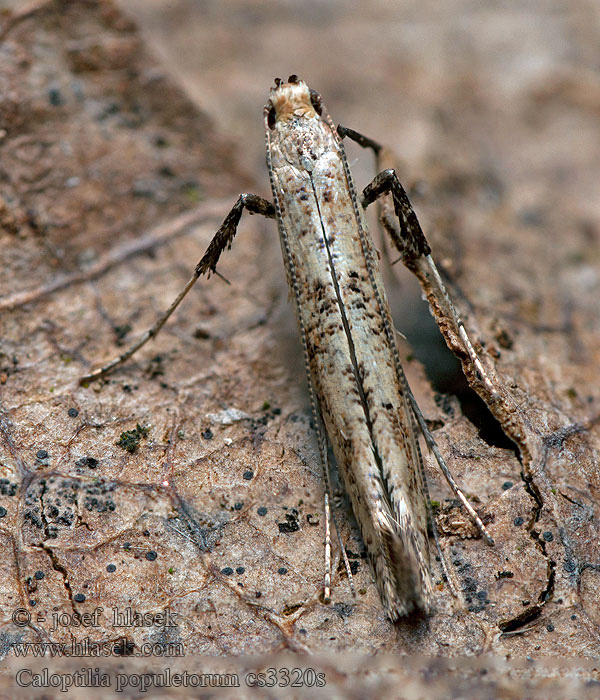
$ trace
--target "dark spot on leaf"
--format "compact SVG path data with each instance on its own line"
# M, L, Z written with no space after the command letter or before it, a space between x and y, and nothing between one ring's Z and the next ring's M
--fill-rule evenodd
M514 573L510 571L506 570L502 570L504 571L499 571L496 575L497 580L505 578L512 578L514 577Z
M147 427L143 427L138 423L135 429L121 433L120 440L115 444L131 454L137 452L141 439L147 437L149 430Z
M287 513L285 516L286 522L278 523L279 533L289 534L297 531L301 529L300 528L297 517L298 513L295 509L290 513Z
M61 106L64 102L62 95L60 91L57 87L53 87L48 90L48 97L49 103L53 106Z
M79 467L86 467L91 469L95 469L98 465L98 460L92 457L83 457L75 462L75 465Z

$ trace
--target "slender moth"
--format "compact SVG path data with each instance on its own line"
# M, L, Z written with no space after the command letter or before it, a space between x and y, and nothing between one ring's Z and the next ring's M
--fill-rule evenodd
M277 78L264 110L267 161L274 203L252 194L241 195L214 236L188 283L162 317L126 353L80 380L88 383L118 366L157 333L199 277L215 272L222 251L230 248L244 209L277 220L287 280L294 299L325 483L326 535L326 572L325 597L329 598L329 469L326 444L330 443L358 522L384 608L390 619L432 609L432 587L427 531L432 521L419 438L420 431L455 493L489 544L494 543L481 521L452 478L411 393L401 365L391 314L377 260L377 253L368 231L363 210L382 195L391 194L396 222L388 203L381 218L405 264L433 289L484 382L489 381L446 292L417 219L404 190L393 170L381 171L358 197L342 143L345 135L379 154L380 145L343 126L335 127L318 94L292 74L286 83Z

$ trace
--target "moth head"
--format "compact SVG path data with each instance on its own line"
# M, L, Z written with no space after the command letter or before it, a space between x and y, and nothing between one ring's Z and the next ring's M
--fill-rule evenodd
M279 78L274 79L275 86L271 88L268 101L265 107L265 119L269 129L274 129L277 122L284 121L289 121L293 119L314 119L320 117L323 109L320 95L309 88L305 82L293 73L286 82Z

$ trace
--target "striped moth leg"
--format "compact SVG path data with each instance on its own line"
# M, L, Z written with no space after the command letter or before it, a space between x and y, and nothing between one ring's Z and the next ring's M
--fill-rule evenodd
M401 256L402 262L418 279L426 295L434 316L440 326L446 326L459 341L451 345L451 350L460 355L466 353L491 399L497 398L499 394L490 372L484 368L480 357L468 335L464 324L451 299L431 254L431 250L412 206L405 191L393 169L386 169L379 173L363 191L361 203L365 208L380 197L387 194L391 194L396 217L399 227L386 211L381 218L381 222Z
M224 250L230 248L244 209L252 213L257 213L269 218L276 218L275 207L268 201L257 195L244 193L240 195L236 202L211 241L205 253L197 265L193 275L168 309L142 337L122 354L102 367L97 369L80 379L80 384L85 385L105 375L121 365L151 339L156 336L165 323L196 282L202 275L214 273L218 275L216 268L219 259Z
M361 202L364 209L376 201L380 202L379 217L382 225L389 235L405 266L416 275L426 295L434 316L440 325L450 325L454 335L460 339L459 343L453 343L450 349L457 354L467 354L490 398L494 400L500 396L490 371L484 368L482 362L450 297L431 254L431 250L406 192L393 168L386 168L380 172L363 191ZM349 128L338 124L337 131L341 138L348 137L363 147L373 150L376 160L377 170L384 164L391 162L389 150L373 140ZM380 199L391 193L395 217L392 213L388 196Z
M431 250L406 192L393 168L382 169L363 191L361 201L364 209L377 200L379 207L379 216L381 223L398 251L405 266L416 275L427 296L428 301L438 324L448 326L452 329L454 336L460 338L459 343L453 343L451 350L459 354L466 353L491 397L496 397L498 393L488 371L485 370L480 359L452 302L431 254ZM375 154L377 170L391 162L390 151L371 139L351 129L339 125L337 130L342 139L346 136L365 148L370 148ZM391 195L392 202L386 196Z

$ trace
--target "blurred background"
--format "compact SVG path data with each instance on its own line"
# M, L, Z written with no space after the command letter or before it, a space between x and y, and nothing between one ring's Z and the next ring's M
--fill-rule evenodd
M585 0L504 2L461 0L441 3L425 0L343 2L339 0L281 0L275 3L256 0L119 0L119 4L136 18L160 54L199 105L239 144L239 157L254 173L261 174L264 160L261 110L274 77L296 73L322 94L333 117L394 148L417 179L421 162L452 159L459 168L474 160L503 180L525 177L535 182L515 205L530 208L545 194L552 172L578 156L580 167L595 167L598 161L598 133L577 107L600 107L599 56L599 5ZM590 189L584 193L572 178L566 183L580 207L596 206Z

